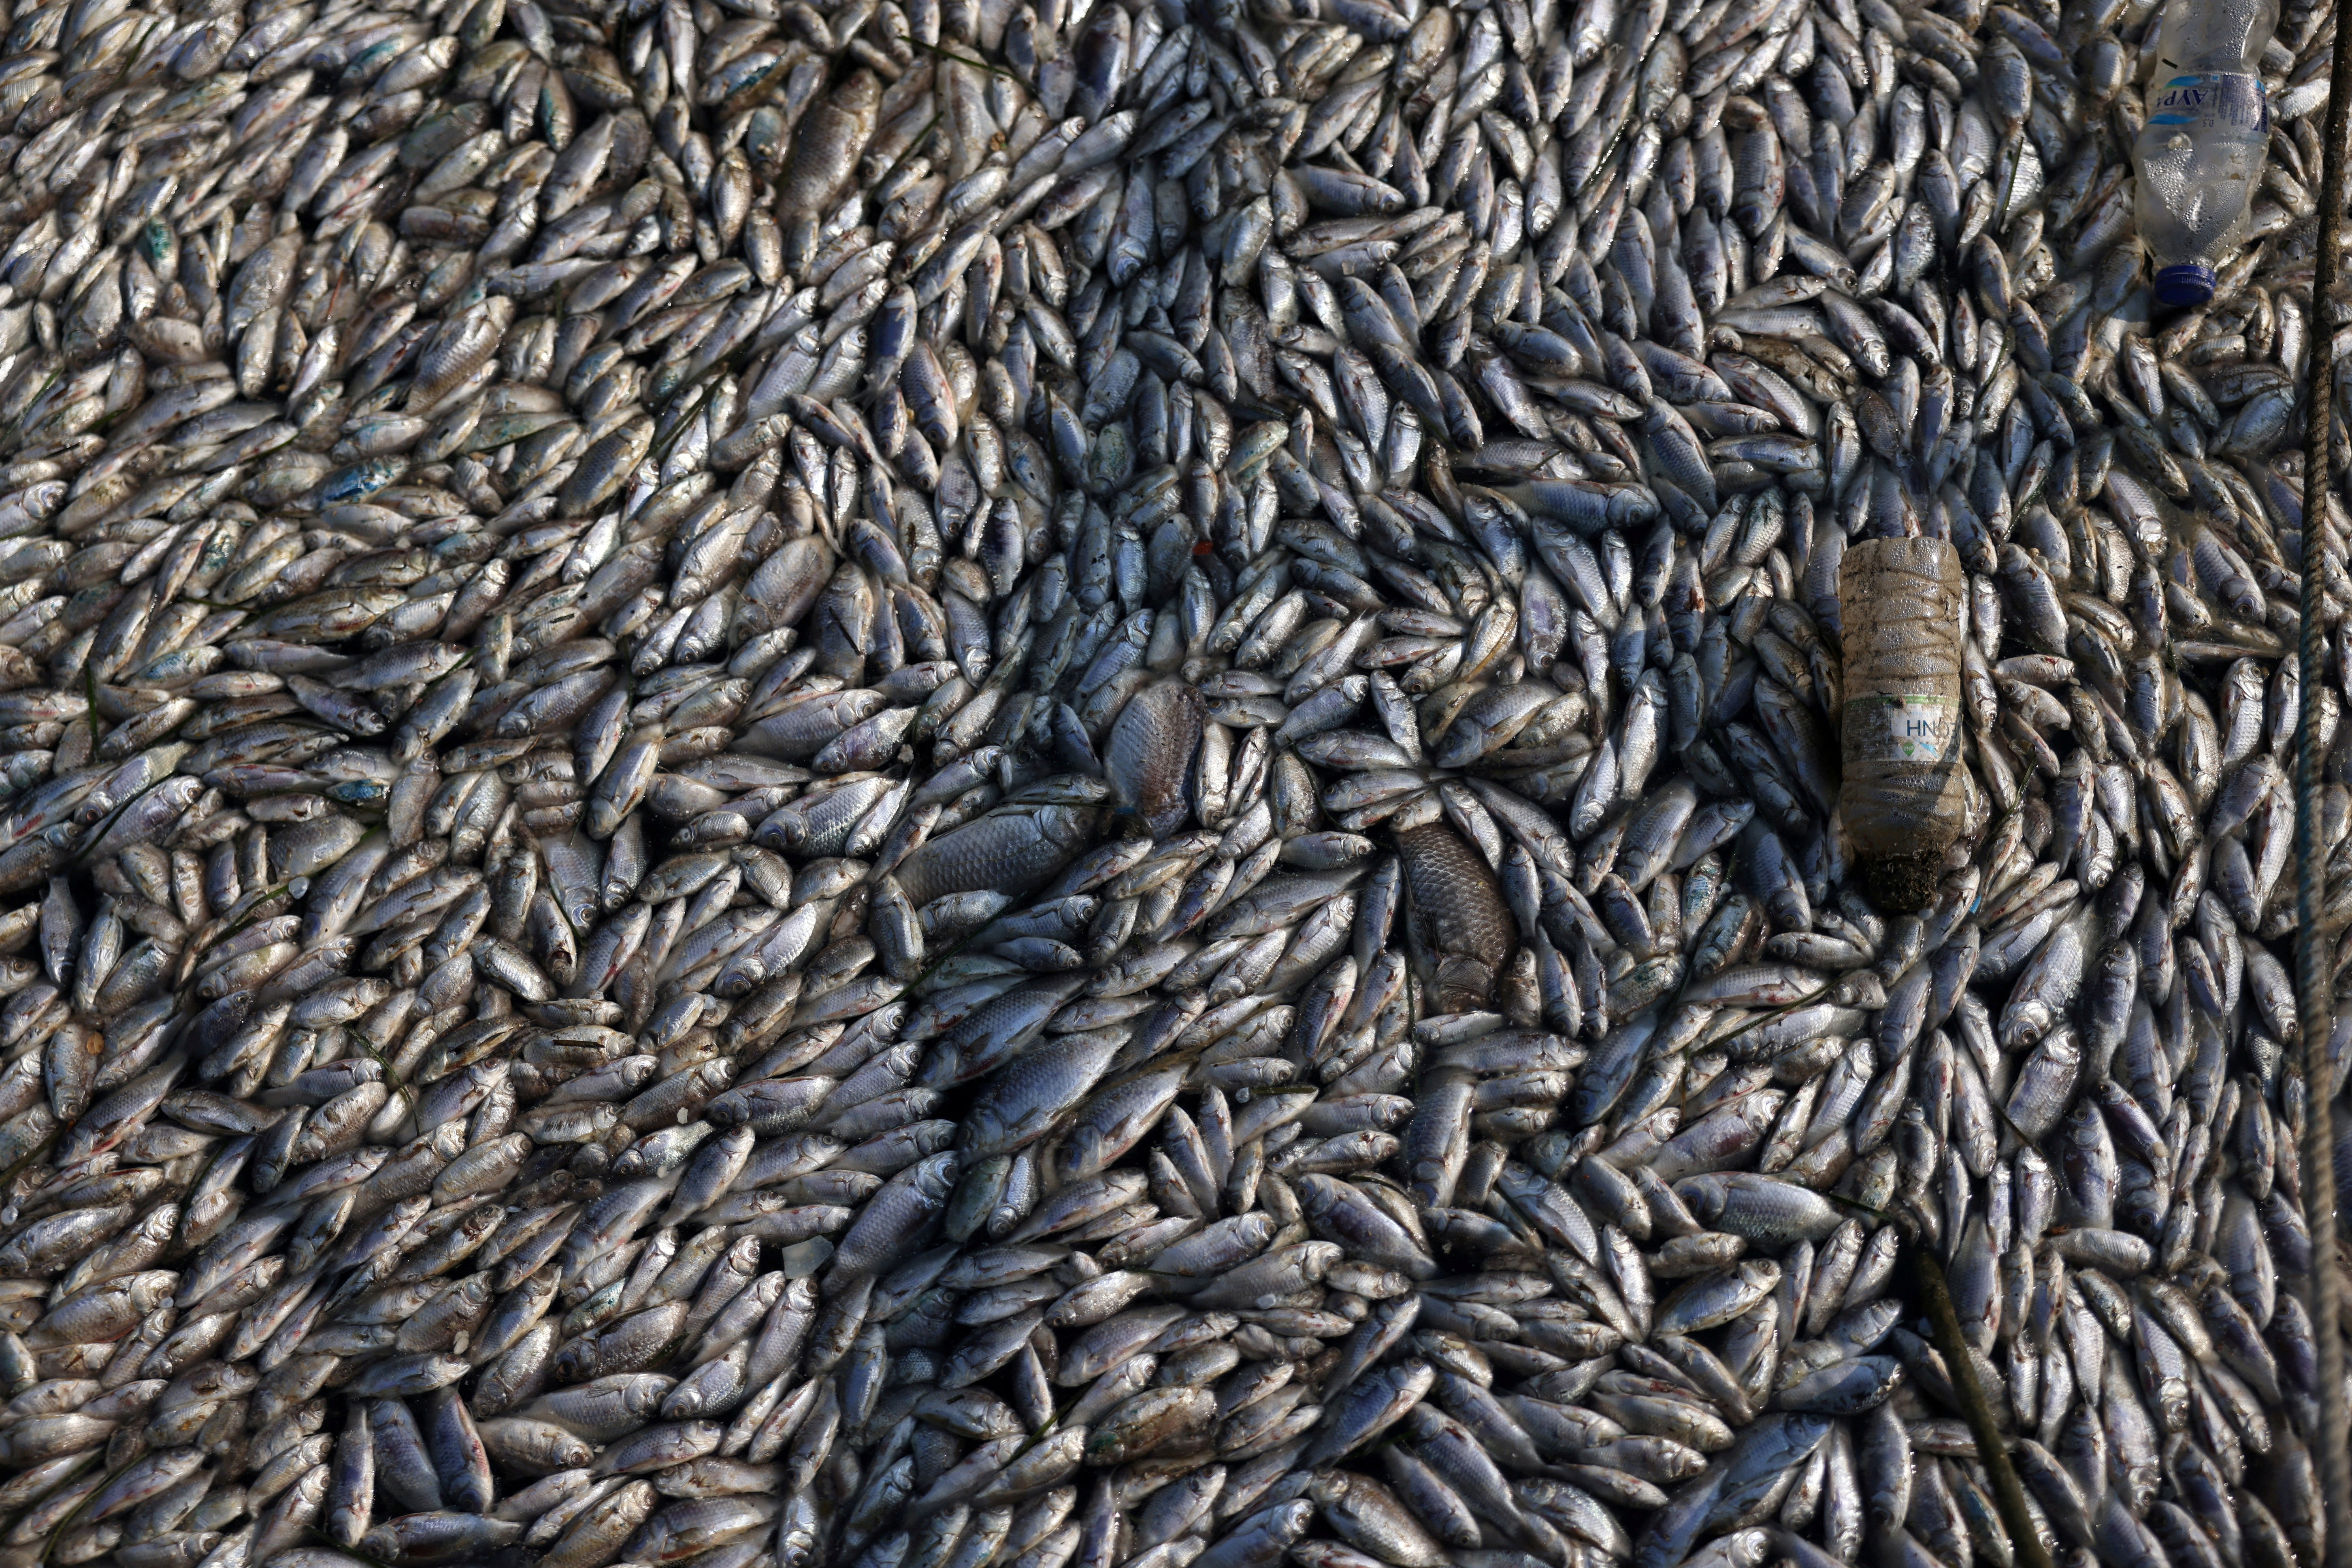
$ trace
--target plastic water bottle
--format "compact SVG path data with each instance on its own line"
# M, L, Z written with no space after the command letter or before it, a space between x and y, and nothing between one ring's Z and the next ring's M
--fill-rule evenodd
M1962 753L1963 668L1967 630L1966 574L1953 545L1933 538L1884 537L1855 542L1844 553L1840 577L1843 637L1843 784L1840 809L1853 858L1873 902L1890 911L1914 911L1932 901L1948 851L1966 826L1970 784Z
M2166 308L2193 308L2209 302L2216 288L2215 263L2235 241L2267 157L2270 124L2259 63L2278 20L2278 0L2169 0L2163 24L2157 67L2147 92L2146 123L2134 146L2138 225L2154 263L2156 301Z

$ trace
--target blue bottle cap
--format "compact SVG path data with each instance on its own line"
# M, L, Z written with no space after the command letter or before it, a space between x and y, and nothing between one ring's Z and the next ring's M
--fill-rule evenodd
M2191 262L2158 268L2155 279L2155 296L2158 303L2164 308L2196 308L2209 303L2216 291L2217 278L2213 269L2205 264Z

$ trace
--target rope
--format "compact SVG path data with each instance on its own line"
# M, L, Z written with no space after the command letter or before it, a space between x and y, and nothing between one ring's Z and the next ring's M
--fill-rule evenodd
M2296 739L2295 845L2297 855L2297 1002L2307 1106L2300 1156L2305 1217L2314 1251L2308 1305L2316 1345L2319 1420L2315 1447L2326 1516L2326 1561L2329 1568L2352 1568L2352 1442L2347 1442L2345 1397L2346 1359L2340 1327L2332 1083L2326 1057L2334 1020L2327 947L2320 928L2325 866L2316 847L2323 763L2311 729L2323 688L2325 605L2318 563L2331 531L2329 464L2336 381L2332 341L2314 347L2307 394L2299 624L2299 709ZM2346 142L2352 111L2352 51L2347 51L2340 6L2334 38L2323 147L2323 216L2311 304L2324 331L2327 301L2337 292L2347 202Z

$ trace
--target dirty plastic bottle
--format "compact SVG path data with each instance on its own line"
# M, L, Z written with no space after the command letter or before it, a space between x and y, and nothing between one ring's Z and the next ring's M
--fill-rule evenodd
M2216 287L2216 266L2234 242L2267 159L2270 124L2259 63L2280 15L2277 0L2170 0L2164 17L2157 65L2146 95L2147 120L2134 147L2138 227L2155 265L2155 300L2165 308L2194 308L2210 301Z
M1945 855L1964 827L1967 791L1961 749L1963 648L1967 633L1966 581L1957 551L1945 540L1895 537L1857 541L1844 556L1840 579L1843 671L1842 816L1852 853L1873 901L1890 911L1916 911L1933 899Z

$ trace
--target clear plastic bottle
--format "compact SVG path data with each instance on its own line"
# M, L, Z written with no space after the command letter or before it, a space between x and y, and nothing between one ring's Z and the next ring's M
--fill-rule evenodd
M2267 158L2270 124L2259 63L2280 15L2277 0L2170 0L2164 17L2156 68L2147 89L2147 121L2134 146L2138 226L2155 264L2155 300L2165 308L2195 308L2210 301L2216 287L2215 264L2234 243Z
M1863 540L1847 549L1841 571L1843 668L1841 815L1853 858L1872 900L1890 911L1917 910L1932 900L1947 852L1965 826L1967 793L1961 740L1963 650L1966 633L1965 577L1957 550L1941 539L1900 537Z

